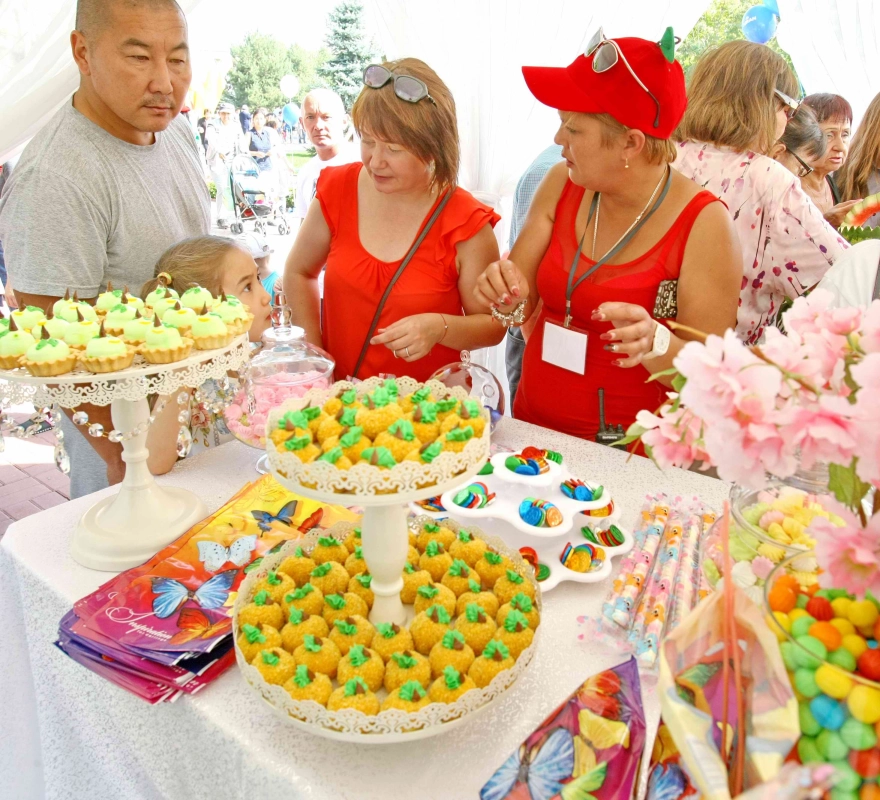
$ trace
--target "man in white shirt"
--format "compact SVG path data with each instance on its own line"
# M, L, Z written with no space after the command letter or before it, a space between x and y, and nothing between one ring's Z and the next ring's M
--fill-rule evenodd
M292 228L295 233L307 213L308 208L315 196L318 177L323 169L360 161L360 149L346 139L346 130L349 120L340 96L329 89L315 89L304 98L300 121L309 140L316 147L317 155L301 167L297 176L297 189Z

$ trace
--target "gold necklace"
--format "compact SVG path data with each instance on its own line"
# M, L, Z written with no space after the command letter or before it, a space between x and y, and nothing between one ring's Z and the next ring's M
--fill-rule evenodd
M629 227L613 246L608 250L603 258L606 257L625 239L641 220L652 204L659 190L661 185L671 171L671 167L667 164L667 170L664 172L645 206ZM597 203L593 236L591 258L595 263L595 251L601 205L601 192L600 194Z

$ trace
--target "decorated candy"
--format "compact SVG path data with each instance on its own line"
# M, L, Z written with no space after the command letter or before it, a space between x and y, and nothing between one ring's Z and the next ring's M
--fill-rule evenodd
M538 563L536 574L536 578L538 582L542 582L547 580L550 576L550 570L548 566L542 563Z
M817 596L809 599L805 609L812 617L818 621L829 621L835 616L833 608L830 601L826 598Z
M821 641L829 652L836 650L841 646L842 636L839 630L829 622L825 621L820 621L812 624L808 630L809 635Z
M580 573L587 573L601 569L605 559L605 553L600 547L586 543L575 546L567 543L560 557L560 562L567 568Z
M823 664L816 669L815 680L821 691L830 697L841 700L848 696L853 687L853 680L846 672L829 664Z
M545 459L541 457L533 458L527 458L520 454L510 456L505 459L505 467L509 470L517 474L530 476L534 476L545 473L549 471L549 467Z
M560 484L560 490L569 498L582 502L588 502L598 500L601 498L604 492L604 487L600 485L595 490L590 488L587 484L580 480L575 478L571 478Z
M477 482L469 485L465 488L458 491L453 498L453 502L459 507L471 509L478 509L483 508L490 504L495 498L495 494L489 492L488 488L485 483Z
M552 461L558 464L562 463L563 459L562 455L557 452L544 449L541 449L529 446L523 449L521 455L526 458L542 458L548 461Z
M840 730L845 723L846 714L840 703L828 696L823 694L819 694L810 701L810 709L814 717L823 729L835 731Z
M607 530L594 530L588 526L582 526L581 531L585 539L594 544L599 544L608 547L616 547L622 545L625 540L623 532L615 525L610 525Z
M417 505L426 510L432 512L446 512L446 508L442 505L440 496L438 496L416 501Z
M560 525L563 521L562 513L556 506L548 501L535 498L525 498L519 506L519 515L524 522L535 527L555 527Z
M856 684L847 698L847 705L852 716L861 722L872 725L880 721L880 690L864 685Z
M531 565L536 571L538 567L538 557L536 552L533 548L526 546L519 548L519 551L524 560Z

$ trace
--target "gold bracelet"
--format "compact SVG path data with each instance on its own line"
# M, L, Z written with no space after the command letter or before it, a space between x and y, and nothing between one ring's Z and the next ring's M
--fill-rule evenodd
M438 341L437 344L441 343L444 339L448 331L448 324L446 320L444 315L437 312L444 324L444 333Z

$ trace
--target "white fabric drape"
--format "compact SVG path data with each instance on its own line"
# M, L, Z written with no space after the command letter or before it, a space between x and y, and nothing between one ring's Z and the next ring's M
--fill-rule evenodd
M21 150L27 142L71 96L79 84L79 74L71 55L69 38L75 22L75 2L71 0L44 0L24 2L20 0L0 0L0 108L4 125L0 126L0 165ZM195 8L202 0L179 0L186 13Z
M777 34L778 42L790 55L806 93L829 92L839 94L847 99L853 107L856 125L861 118L867 106L880 89L880 2L876 0L778 0L781 18Z
M435 3L406 0L374 0L366 5L379 33L381 49L389 59L413 55L427 62L447 84L455 96L462 149L461 184L505 217L496 229L502 252L506 250L512 197L519 176L539 152L550 144L559 122L556 112L536 102L528 91L519 68L525 64L566 66L577 56L600 24L608 36L636 36L658 41L668 25L683 39L708 5L709 0L632 0L628 3L588 2L581 0L542 0L541 4L526 0L445 0L440 13ZM474 355L495 374L507 391L503 345Z

